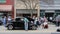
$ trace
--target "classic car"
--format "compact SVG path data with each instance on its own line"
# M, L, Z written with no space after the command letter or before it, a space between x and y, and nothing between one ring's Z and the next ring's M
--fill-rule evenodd
M17 18L13 20L12 21L11 23L7 23L6 27L7 27L8 30L16 29L20 28L18 29L23 29L24 31L24 23L23 19L19 18ZM29 22L28 25L28 29L31 30L36 30L37 28L33 23Z

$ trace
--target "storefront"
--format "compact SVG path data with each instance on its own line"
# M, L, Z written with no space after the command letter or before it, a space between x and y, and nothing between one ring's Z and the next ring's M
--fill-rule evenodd
M43 16L50 17L55 17L59 15L60 15L60 10L40 10L40 16L43 17Z
M40 8L43 13L42 15L45 14L46 18L48 16L49 17L53 16L51 17L57 17L55 16L60 15L60 0L51 0L47 1L45 0L41 0L40 3Z
M40 10L40 17L42 17L46 16L46 17L48 20L48 22L51 16L53 19L57 16L60 15L60 10L55 10L57 9L51 10L52 9L48 10Z
M0 5L0 19L3 15L4 16L12 15L12 5Z
M20 17L27 16L31 16L32 13L32 17L34 15L37 15L37 10L33 9L34 10L30 9L16 9L16 17Z
M0 0L0 19L4 14L6 16L11 15L12 18L14 18L14 0Z

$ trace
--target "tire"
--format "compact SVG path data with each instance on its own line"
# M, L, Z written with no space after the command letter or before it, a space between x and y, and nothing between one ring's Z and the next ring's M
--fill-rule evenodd
M60 29L57 29L57 32L60 32Z
M37 27L36 26L32 26L32 30L37 30Z
M13 25L8 25L8 30L12 30L13 29Z

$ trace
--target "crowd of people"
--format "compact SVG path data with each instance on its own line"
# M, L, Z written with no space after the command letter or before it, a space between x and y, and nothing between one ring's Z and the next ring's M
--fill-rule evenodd
M4 26L6 26L7 23L12 21L12 17L10 16L2 16L1 20Z
M26 30L28 30L28 23L31 22L32 24L32 21L35 25L40 26L41 24L45 24L42 26L46 25L48 20L47 19L44 15L43 19L42 17L37 18L39 17L33 16L34 17L26 16L28 17L24 17L23 21L24 20L25 31ZM4 26L6 26L6 24L12 21L12 20L11 16L6 16L8 17L4 16L3 16L1 20L2 21Z
M24 19L25 23L25 30L28 30L28 22L30 21L34 23L36 26L37 24L37 27L41 25L42 23L43 25L41 26L45 27L46 24L46 28L48 28L48 24L47 21L48 21L46 17L44 15L43 19L42 17L39 17L39 18L35 16L31 17L27 16L29 17L25 17ZM30 19L29 20L29 18L30 18Z

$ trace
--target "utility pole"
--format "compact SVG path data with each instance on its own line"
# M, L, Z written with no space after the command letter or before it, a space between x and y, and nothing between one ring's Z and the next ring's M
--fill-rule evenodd
M37 12L38 10L37 15L38 19L40 16L40 0L38 0L39 4L38 2L38 7Z
M16 18L16 0L14 0L14 18Z

